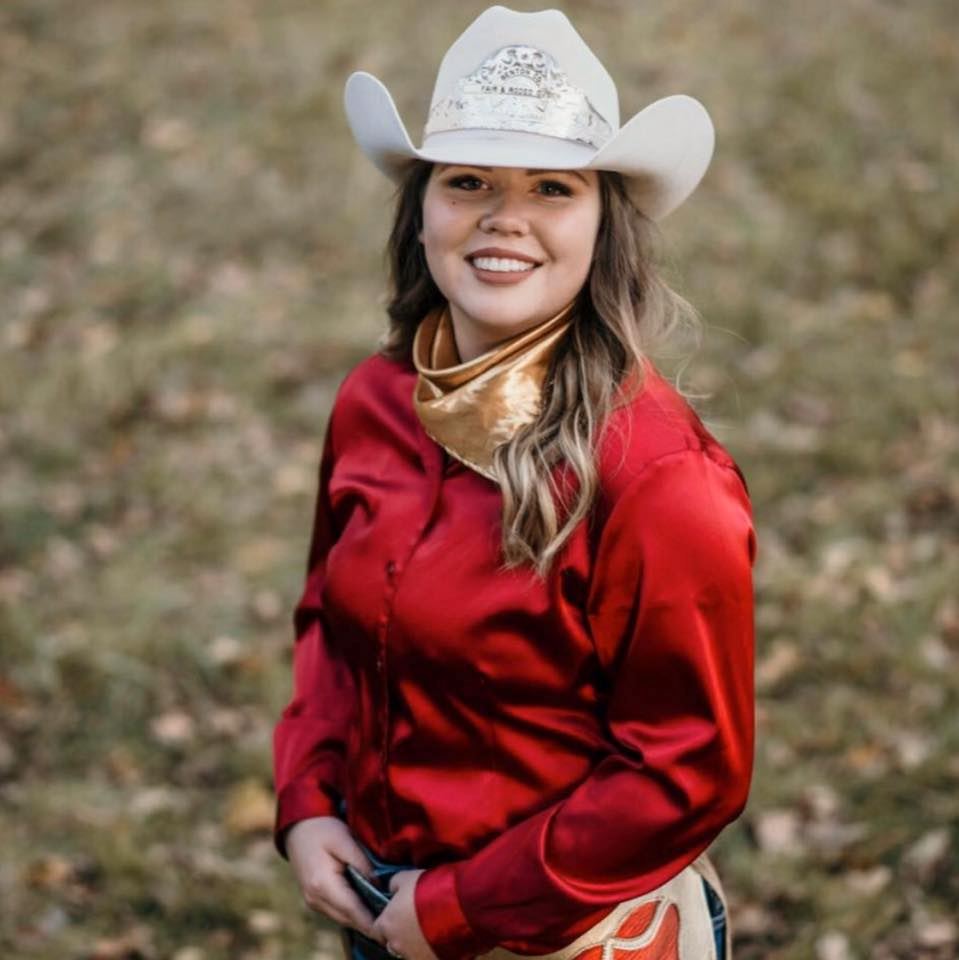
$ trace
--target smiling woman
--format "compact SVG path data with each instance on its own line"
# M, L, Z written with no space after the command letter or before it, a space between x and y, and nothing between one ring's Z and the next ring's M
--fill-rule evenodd
M731 942L722 887L704 851L747 802L753 748L753 564L756 546L746 482L732 458L648 357L648 345L696 312L658 276L650 252L656 223L693 191L710 163L714 131L703 106L688 96L665 96L619 127L616 86L561 12L520 13L493 6L469 27L442 59L421 149L414 148L384 86L366 73L346 81L346 114L360 148L398 187L388 247L391 289L388 329L377 351L349 372L338 390L324 440L305 586L295 612L294 693L275 729L276 845L289 858L307 905L341 925L348 960L517 960L517 954L589 960L627 949L632 960L730 960Z

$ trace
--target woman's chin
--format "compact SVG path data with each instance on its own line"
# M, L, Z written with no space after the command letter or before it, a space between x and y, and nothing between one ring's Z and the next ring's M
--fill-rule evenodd
M478 296L471 296L455 302L460 313L477 324L486 327L517 326L530 322L542 312L543 300L542 296L530 295L533 291L524 291L520 296L519 291L506 287L494 288L491 293L484 291Z

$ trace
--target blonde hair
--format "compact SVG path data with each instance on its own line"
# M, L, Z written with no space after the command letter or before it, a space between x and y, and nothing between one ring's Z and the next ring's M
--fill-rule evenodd
M599 491L596 449L609 413L632 394L624 394L627 377L634 391L642 386L644 363L650 349L682 329L698 337L701 322L695 308L660 278L653 264L653 248L658 228L631 202L624 178L615 172L599 171L602 213L589 275L574 304L569 331L556 348L545 377L540 415L494 451L494 463L502 490L502 569L511 569L528 563L542 578L577 525L588 516ZM422 200L433 164L412 159L397 190L394 220L386 250L391 291L387 309L390 324L380 343L380 353L394 359L410 360L414 333L425 313L447 301L432 280L418 236L422 223ZM565 464L572 473L574 491L558 488L553 473L558 464Z

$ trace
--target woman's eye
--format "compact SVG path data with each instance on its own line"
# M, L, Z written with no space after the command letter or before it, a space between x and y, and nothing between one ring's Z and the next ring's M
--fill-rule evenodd
M470 175L461 175L453 178L449 181L449 185L453 187L462 187L465 189L472 191L476 187L473 185L480 185L481 181L477 177Z
M552 196L571 196L572 192L570 188L558 181L542 181L539 186L548 191L547 195Z

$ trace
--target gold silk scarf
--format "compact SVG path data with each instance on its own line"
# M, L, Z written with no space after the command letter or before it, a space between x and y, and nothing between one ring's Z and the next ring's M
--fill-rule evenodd
M445 305L429 312L420 323L415 333L412 352L418 374L413 397L414 407L427 434L458 460L495 482L499 480L493 468L492 450L513 436L518 429L534 420L540 409L542 385L553 350L570 325L572 302L555 316L503 342L472 360L460 363L449 306Z

